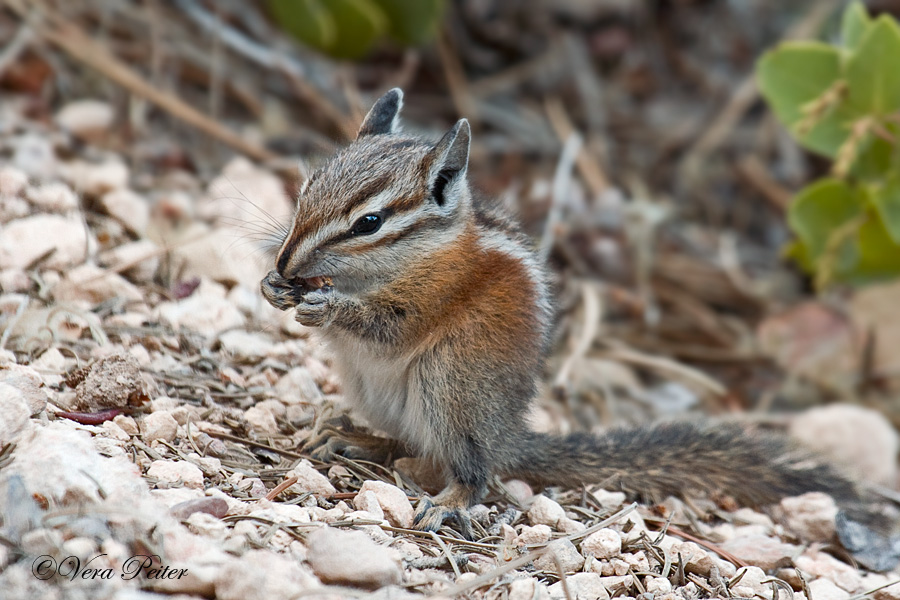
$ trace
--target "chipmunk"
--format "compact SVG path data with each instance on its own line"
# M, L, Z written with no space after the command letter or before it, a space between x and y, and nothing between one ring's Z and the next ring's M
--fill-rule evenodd
M467 509L483 497L493 475L544 485L576 486L603 482L644 500L722 491L744 505L759 505L817 489L849 502L859 498L855 483L776 436L749 433L738 427L680 422L613 431L603 436L580 433L557 435L532 432L526 422L549 337L552 312L546 271L508 215L473 196L467 178L471 126L461 118L435 145L403 134L397 128L403 92L394 88L377 101L364 119L356 139L306 180L299 193L296 217L260 290L272 305L283 310L294 309L299 323L319 328L330 347L348 399L370 424L390 437L375 437L356 430L333 431L312 445L320 457L333 453L379 460L409 454L431 458L449 474L449 483L439 495L418 502L415 527L435 531L448 519L454 519L465 537L473 536Z

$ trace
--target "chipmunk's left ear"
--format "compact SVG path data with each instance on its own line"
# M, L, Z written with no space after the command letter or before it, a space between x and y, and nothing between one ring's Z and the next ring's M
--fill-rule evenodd
M433 198L441 206L447 204L449 199L463 196L462 192L466 191L465 178L467 169L471 136L469 122L463 118L458 121L451 130L447 132L437 144L426 156L428 176Z
M396 133L399 127L398 118L403 102L403 91L399 88L393 88L376 101L364 119L358 133L357 139L371 135Z

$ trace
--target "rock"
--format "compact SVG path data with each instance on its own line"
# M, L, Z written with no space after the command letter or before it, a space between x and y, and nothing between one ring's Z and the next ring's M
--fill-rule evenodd
M32 211L28 202L21 198L14 196L10 196L0 195L0 224L11 222L26 216Z
M615 557L621 554L622 546L621 536L616 531L607 528L596 531L583 540L581 546L582 553L586 556L592 556L599 559L606 559Z
M849 593L841 589L828 579L820 578L809 583L809 588L811 596L816 600L846 600L850 597ZM795 592L794 596L795 600L807 600L806 595L802 592Z
M856 569L828 554L814 549L808 549L805 553L795 559L794 566L801 571L808 577L821 577L826 578L848 593L853 594L863 590L862 577Z
M0 382L0 415L4 415L0 421L0 447L6 446L25 428L31 414L23 392L7 383Z
M897 481L897 456L900 449L900 436L883 415L877 411L850 404L835 404L810 410L792 419L790 433L808 447L848 473L879 485L893 487Z
M121 407L142 403L146 398L146 392L137 359L125 352L103 357L92 364L85 378L76 386L75 393L76 405L82 410L88 409L93 410Z
M336 493L335 488L326 477L313 468L312 464L308 460L302 460L285 475L287 477L297 476L299 481L290 488L296 493L311 492L315 494L320 494L327 495Z
M185 299L174 302L164 302L157 305L156 310L158 317L175 329L184 328L211 337L222 331L244 325L245 319L241 312L224 297L224 290L206 279L192 295Z
M146 233L150 216L150 204L146 199L131 190L123 188L109 191L101 197L100 203L106 212L125 226L128 231L142 238Z
M656 595L657 594L667 594L673 591L672 584L667 578L661 577L648 577L644 583L647 593Z
M520 532L513 542L517 545L540 544L549 542L552 536L552 530L548 525L541 524L533 526L522 526Z
M48 268L62 270L82 263L86 258L86 252L90 246L95 246L96 242L80 219L67 218L59 215L40 214L11 221L0 230L0 268L12 267L27 268L44 255L49 255L42 264Z
M284 225L290 224L293 213L293 203L286 193L282 181L270 171L259 167L243 157L238 157L231 160L224 168L220 176L211 181L207 189L208 201L199 203L197 215L210 220L215 220L225 224L249 222L257 227L272 228L271 218Z
M557 529L563 533L570 534L580 532L585 530L586 526L579 521L567 517L560 520L557 524Z
M524 577L512 581L509 586L508 600L543 600L549 598L549 593L545 585L534 577Z
M295 561L268 550L250 550L242 555L233 565L220 570L215 582L215 597L220 600L263 600L296 598L304 591L321 587L320 582L310 573Z
M251 430L260 434L273 434L278 433L278 426L275 417L271 411L257 406L252 406L244 412L244 417Z
M310 533L307 539L308 544L308 561L314 572L323 582L342 585L349 585L367 588L376 588L399 583L402 577L399 562L388 549L375 543L364 533L357 531L345 531L325 526Z
M15 391L7 389L9 394L24 400L30 415L37 415L45 410L48 398L43 386L43 379L39 372L33 367L11 363L0 367L0 383L7 385Z
M95 197L99 197L110 191L127 187L130 175L127 166L118 159L110 159L102 163L94 164L82 161L73 161L62 165L61 172L62 177L79 192Z
M58 125L78 137L86 139L96 139L106 133L112 125L115 114L112 106L108 102L92 99L85 99L68 102L56 115L55 120Z
M203 489L203 475L201 470L190 462L184 461L155 460L151 463L150 467L147 471L147 476L168 484L182 484L187 487L199 489Z
M533 524L543 524L555 528L561 519L566 519L565 511L558 503L543 495L536 495L533 499L532 503L527 512L529 518Z
M414 516L414 509L406 494L399 488L390 484L380 481L366 480L360 488L360 493L369 491L373 492L388 522L395 527L408 528L412 527Z
M111 501L134 507L146 494L147 486L137 469L126 457L103 458L94 448L89 434L75 429L71 421L53 421L45 426L30 428L22 432L17 439L17 446L13 456L14 460L0 471L0 488L5 478L17 475L22 477L28 490L38 493L61 506L83 506L102 501L100 490Z
M566 577L566 583L568 587L569 595L567 596L563 587L563 583L560 581L549 586L548 591L551 599L556 600L563 600L568 598L582 600L606 600L610 597L608 592L604 586L599 575L592 573L577 573Z
M239 359L245 362L256 362L267 356L274 342L269 336L262 333L234 329L225 332L219 336L219 341L221 345L222 349Z
M384 513L373 491L369 490L364 492L361 490L353 501L354 506L358 511L362 511L370 513L375 516L375 518L382 520L384 519ZM341 514L336 518L343 518L345 512L339 511Z
M303 402L317 404L323 399L323 395L310 370L305 367L296 367L289 370L278 382L275 386L275 390L280 400L286 405L297 404Z
M567 573L576 572L581 570L585 561L584 557L580 554L572 542L565 539L561 539L550 543L546 552L534 560L534 568L553 573L559 571L553 558L553 554L558 558L561 568Z
M29 187L25 190L25 196L31 204L45 212L52 212L65 213L79 209L79 199L72 189L64 183L60 182L49 182L37 186Z
M143 301L143 293L132 284L116 273L103 269L95 265L85 263L67 272L63 278L53 289L53 298L59 302L84 302L95 305L110 299L119 298L130 301Z
M26 133L12 140L14 151L10 165L22 171L30 178L45 180L53 178L57 175L60 169L53 143L49 135L42 133Z
M790 565L792 557L798 554L801 548L795 545L785 543L776 538L763 535L756 535L744 537L737 537L720 544L722 549L750 564L756 565L768 571L780 567Z
M132 417L125 415L117 415L113 420L123 431L130 435L136 435L140 433L136 422Z
M676 556L680 553L685 566L685 570L692 573L703 576L709 576L712 567L716 564L712 556L694 542L677 542L672 545L671 551L672 556Z
M142 436L147 443L157 440L163 440L169 442L175 441L177 433L178 424L170 411L155 411L143 417L141 424Z
M784 524L794 533L803 540L809 542L815 541L828 542L835 537L835 519L839 511L832 497L822 492L811 492L799 496L783 499L779 505L783 513Z
M531 486L522 480L513 479L504 482L505 488L520 505L527 505L530 499L534 496L534 492Z
M192 277L205 277L230 287L239 284L251 289L258 289L260 281L265 274L266 269L262 262L254 258L253 248L249 248L241 242L246 240L247 230L228 228L210 229L205 225L197 223L188 227L177 240L178 244L172 253L175 265L186 280Z
M0 289L5 291L14 293L27 292L31 289L34 283L25 272L24 270L18 268L0 269Z
M25 189L28 184L28 175L24 172L12 166L0 166L0 196L7 196L12 197L20 195Z
M160 263L160 247L150 240L139 240L117 246L101 254L99 259L103 265L110 268L120 268L124 265L133 265L122 271L124 275L135 281L142 282L150 282L158 270Z

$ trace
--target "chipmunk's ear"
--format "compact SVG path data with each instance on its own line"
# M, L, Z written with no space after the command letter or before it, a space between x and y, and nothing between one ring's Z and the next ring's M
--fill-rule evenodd
M428 168L429 180L432 192L432 196L439 206L444 206L450 197L454 196L448 186L455 186L464 183L468 162L470 142L470 127L467 119L460 119L451 130L447 132L432 150L428 153L426 160L430 163Z
M403 102L403 91L399 88L393 88L376 101L364 119L360 127L357 138L361 138L369 135L388 134L396 133L398 129L398 118Z

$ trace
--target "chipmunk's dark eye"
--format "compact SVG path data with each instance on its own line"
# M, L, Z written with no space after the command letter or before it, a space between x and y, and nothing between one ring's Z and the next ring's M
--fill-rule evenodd
M356 221L351 231L351 235L367 235L372 234L379 230L382 224L382 216L375 214L370 214L362 217Z

